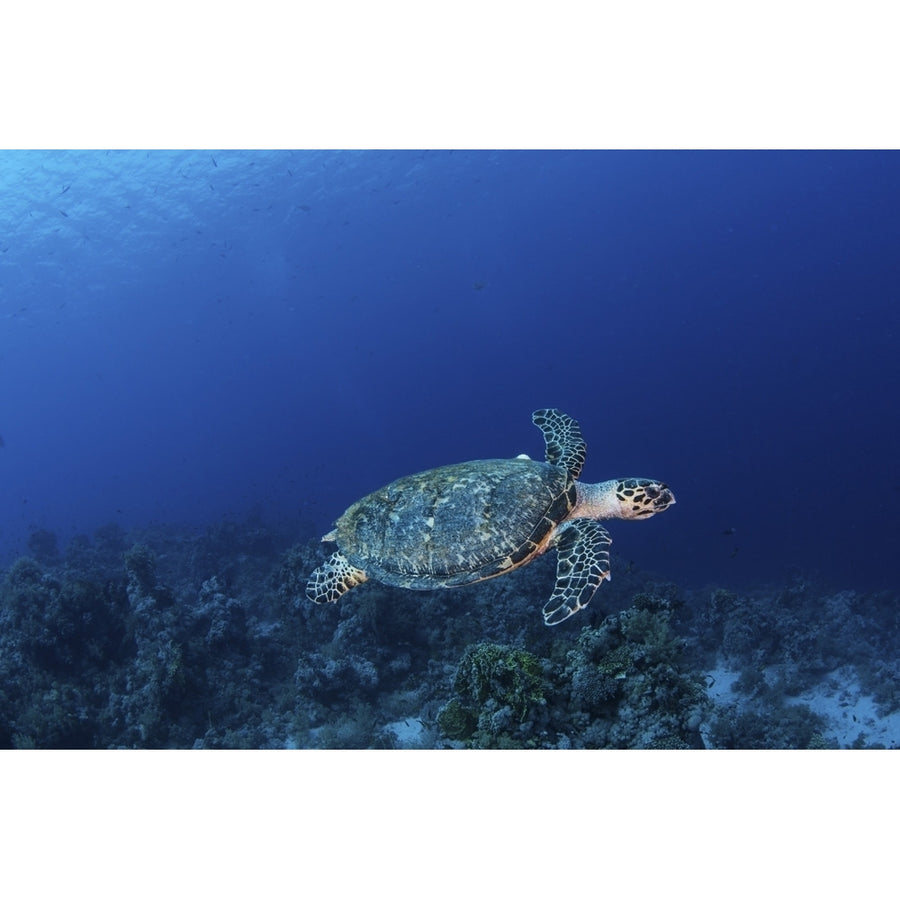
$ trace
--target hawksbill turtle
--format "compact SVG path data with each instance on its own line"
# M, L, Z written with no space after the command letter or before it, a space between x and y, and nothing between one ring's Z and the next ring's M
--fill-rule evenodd
M448 588L474 583L513 571L553 547L558 553L556 585L543 610L545 624L555 626L586 606L604 579L610 579L609 548L612 540L599 519L647 519L676 502L667 484L647 478L620 478L589 485L578 481L587 450L577 421L557 409L535 410L532 419L545 436L546 462L540 462L523 455L515 458L478 460L440 467L398 479L349 506L322 540L339 546L311 575L305 593L315 603L335 602L350 589L369 579L393 586L414 589Z

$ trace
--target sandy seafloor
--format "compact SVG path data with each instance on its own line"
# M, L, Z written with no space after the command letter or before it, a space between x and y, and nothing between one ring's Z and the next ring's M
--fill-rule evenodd
M900 711L883 716L879 714L873 697L863 693L853 668L849 665L833 671L819 683L787 701L807 705L812 711L825 717L828 725L822 733L825 739L836 743L840 749L863 745L881 744L890 749L900 748ZM735 706L739 711L747 705L746 699L732 689L741 673L723 666L706 671L709 684L707 694L717 707Z

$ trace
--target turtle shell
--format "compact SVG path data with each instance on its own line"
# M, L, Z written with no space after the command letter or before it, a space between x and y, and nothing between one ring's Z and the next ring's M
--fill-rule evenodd
M566 470L546 463L520 458L481 460L441 467L401 478L356 502L337 520L334 539L351 564L365 571L368 577L395 586L427 589L456 586L486 579L526 563L544 550L556 526L568 516L576 501L575 483Z

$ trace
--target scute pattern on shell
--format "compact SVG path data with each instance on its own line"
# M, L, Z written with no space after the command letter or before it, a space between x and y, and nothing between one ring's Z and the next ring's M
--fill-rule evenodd
M375 580L398 586L426 588L471 583L509 570L541 552L553 529L567 516L575 501L574 482L562 468L527 459L494 459L450 465L402 478L352 504L336 524L336 542L348 559Z

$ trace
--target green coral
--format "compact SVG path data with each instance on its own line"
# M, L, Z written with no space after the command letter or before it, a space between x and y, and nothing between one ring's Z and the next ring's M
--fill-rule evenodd
M437 716L437 724L445 736L452 740L465 740L471 737L477 724L477 719L471 710L466 707L458 700L454 698L441 708Z
M492 699L501 707L509 706L520 722L524 720L531 705L544 703L542 669L541 661L528 651L494 643L482 643L467 648L457 670L454 682L454 690L461 696L481 705Z
M614 679L624 678L633 664L633 655L632 648L627 644L621 644L604 655L598 663L597 668L601 674Z

